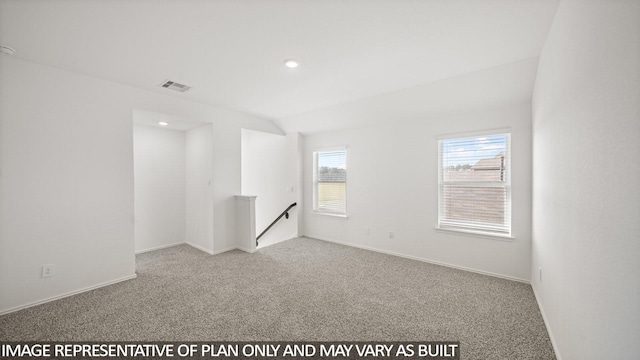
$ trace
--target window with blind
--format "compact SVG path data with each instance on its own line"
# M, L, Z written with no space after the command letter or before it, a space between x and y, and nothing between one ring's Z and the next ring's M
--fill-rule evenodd
M506 236L511 236L511 214L510 137L509 132L479 136L441 139L438 143L439 147L439 228Z
M318 151L313 153L314 161L313 187L314 191L313 204L314 212L330 215L346 216L346 149L342 148L341 149L326 151Z

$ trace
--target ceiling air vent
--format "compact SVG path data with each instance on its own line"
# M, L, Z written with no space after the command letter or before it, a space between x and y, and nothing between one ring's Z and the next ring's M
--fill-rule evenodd
M178 83L168 80L159 85L162 87L180 92L185 92L191 88L192 87L188 86Z

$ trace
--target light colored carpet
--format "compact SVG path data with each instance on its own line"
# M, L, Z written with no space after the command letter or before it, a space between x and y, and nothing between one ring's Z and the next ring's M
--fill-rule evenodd
M137 278L0 317L0 341L48 340L53 341L278 341L460 341L462 359L556 359L530 285L515 282L306 238L297 238L258 250L255 254L234 251L212 256L185 245L137 255Z

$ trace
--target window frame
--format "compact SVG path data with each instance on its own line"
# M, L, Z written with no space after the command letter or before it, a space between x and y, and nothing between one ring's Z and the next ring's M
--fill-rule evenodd
M437 196L438 202L436 230L446 232L459 233L469 235L478 235L482 237L505 239L513 239L512 196L512 174L511 169L512 165L511 142L512 132L510 128L506 128L467 133L460 133L443 135L437 137L438 156L437 160L438 174L437 184L438 188ZM444 141L492 136L499 136L506 135L505 168L504 181L444 181L443 166L443 145ZM504 216L509 220L505 222L506 231L495 230L490 226L477 225L472 225L468 222L443 219L444 206L442 193L446 184L458 185L461 184L477 187L505 187L505 205Z
M334 146L328 147L316 148L312 150L312 190L312 212L313 214L347 219L348 215L348 176L348 150L347 146ZM345 188L344 213L333 212L329 211L324 211L318 208L318 154L324 152L331 152L334 151L345 151L345 179L344 183Z

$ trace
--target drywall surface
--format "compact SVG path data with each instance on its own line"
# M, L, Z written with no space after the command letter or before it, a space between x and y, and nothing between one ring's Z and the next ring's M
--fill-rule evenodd
M212 183L213 157L213 137L211 124L207 124L186 132L185 152L186 160L186 240L189 244L209 253L213 253L213 223L214 219L213 206Z
M531 105L524 104L498 109L458 114L388 125L383 125L309 135L304 137L304 235L451 265L526 281L530 279L530 262L531 118ZM436 231L438 212L438 157L437 136L495 129L512 128L512 233L515 239L510 241ZM312 210L312 153L314 149L343 145L347 146L347 219L314 214ZM364 234L365 227L369 229L369 235ZM394 238L389 237L389 232L394 232Z
M278 133L282 133L271 121L196 103L173 96L166 96L5 56L0 57L0 199L0 313L86 289L135 276L134 239L134 183L132 109L141 109L204 122L226 124L226 131L218 137L235 136L234 140L220 146L220 159L230 152L229 167L236 172L231 173L223 166L219 168L218 177L229 181L221 181L218 190L222 195L214 200L224 201L227 193L231 197L240 192L240 127ZM45 264L55 264L55 275L49 278L41 278L41 267ZM234 237L224 241L234 243ZM228 219L235 224L234 216Z
M257 195L255 202L256 236L264 230L290 205L297 201L298 184L297 175L297 148L298 134L289 134L285 136L243 129L242 134L242 195ZM259 241L259 248L298 236L298 206L290 210L288 220L284 217L269 230Z
M95 285L134 276L133 169L132 109L126 106L116 86L50 68L23 62L3 56L0 65L1 170L0 235L0 312ZM53 278L41 278L41 266L52 263L55 267Z
M277 128L272 122L259 122L252 119L239 119L215 118L213 122L213 175L214 215L214 252L217 253L237 248L236 225L236 204L235 195L241 195L241 129L251 129L283 135L282 131Z
M139 252L178 243L185 242L185 132L176 130L169 130L156 127L134 125L133 130L134 156L134 208L135 250Z
M562 1L541 56L533 99L533 209L532 282L559 358L564 359L636 359L640 351L640 236L640 141L640 2L635 1ZM542 268L542 282L538 275Z

